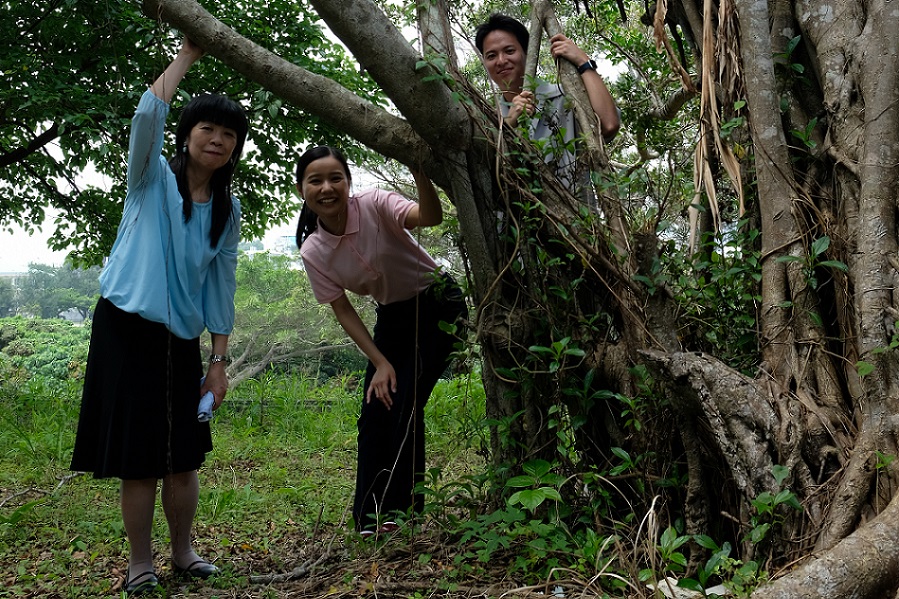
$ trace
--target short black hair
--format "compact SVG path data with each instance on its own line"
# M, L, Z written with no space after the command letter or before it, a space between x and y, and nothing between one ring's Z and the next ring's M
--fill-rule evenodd
M521 46L524 53L527 53L529 44L529 31L521 22L514 18L498 13L493 13L486 22L477 27L475 35L475 44L479 52L483 55L483 46L485 37L492 32L498 30L506 31L514 35Z

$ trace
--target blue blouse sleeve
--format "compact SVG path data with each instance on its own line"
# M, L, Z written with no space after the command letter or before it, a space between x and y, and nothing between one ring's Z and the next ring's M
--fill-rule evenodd
M232 198L235 219L229 223L224 231L220 249L210 264L205 281L203 295L205 319L205 326L210 333L228 335L232 332L235 318L234 300L236 289L236 270L240 237L240 205L237 199Z
M165 124L169 109L168 105L157 97L149 89L142 95L132 121L127 182L129 190L133 190L162 176L164 163L161 159Z

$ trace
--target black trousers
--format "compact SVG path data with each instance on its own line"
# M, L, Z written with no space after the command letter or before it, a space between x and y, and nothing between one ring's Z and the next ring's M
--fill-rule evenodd
M425 454L424 407L436 383L449 364L449 356L458 337L440 329L439 322L454 323L468 313L462 291L450 276L444 275L427 289L409 300L378 306L373 338L376 345L395 369L398 389L392 396L393 404L389 411L380 401L373 399L368 405L364 399L376 370L369 362L366 374L361 412L358 422L358 459L356 487L353 514L357 530L372 529L380 519L394 511L406 512L411 508L419 512L423 506L423 495L413 493L414 486L424 478Z

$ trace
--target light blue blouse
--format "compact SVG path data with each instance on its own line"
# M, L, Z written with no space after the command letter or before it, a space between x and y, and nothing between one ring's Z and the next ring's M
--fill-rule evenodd
M148 320L165 324L174 335L186 339L198 338L205 329L217 334L230 334L234 324L234 298L236 283L237 248L240 236L240 203L232 197L234 219L228 223L215 248L210 247L210 229L212 202L193 203L191 220L184 222L182 201L174 175L161 153L169 106L148 90L142 97L132 121L128 170L128 188L123 215L109 259L100 277L100 293L123 311L138 314Z

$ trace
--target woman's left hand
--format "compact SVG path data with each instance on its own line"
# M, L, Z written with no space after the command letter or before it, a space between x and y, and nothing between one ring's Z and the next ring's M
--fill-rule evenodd
M223 363L219 362L210 366L203 385L200 390L200 397L207 391L212 391L215 397L213 410L218 409L223 402L228 389L229 383L225 368Z
M392 406L392 393L396 393L397 387L395 370L389 362L385 362L383 365L377 368L368 389L366 396L366 403L370 403L372 397L378 400L389 410Z

